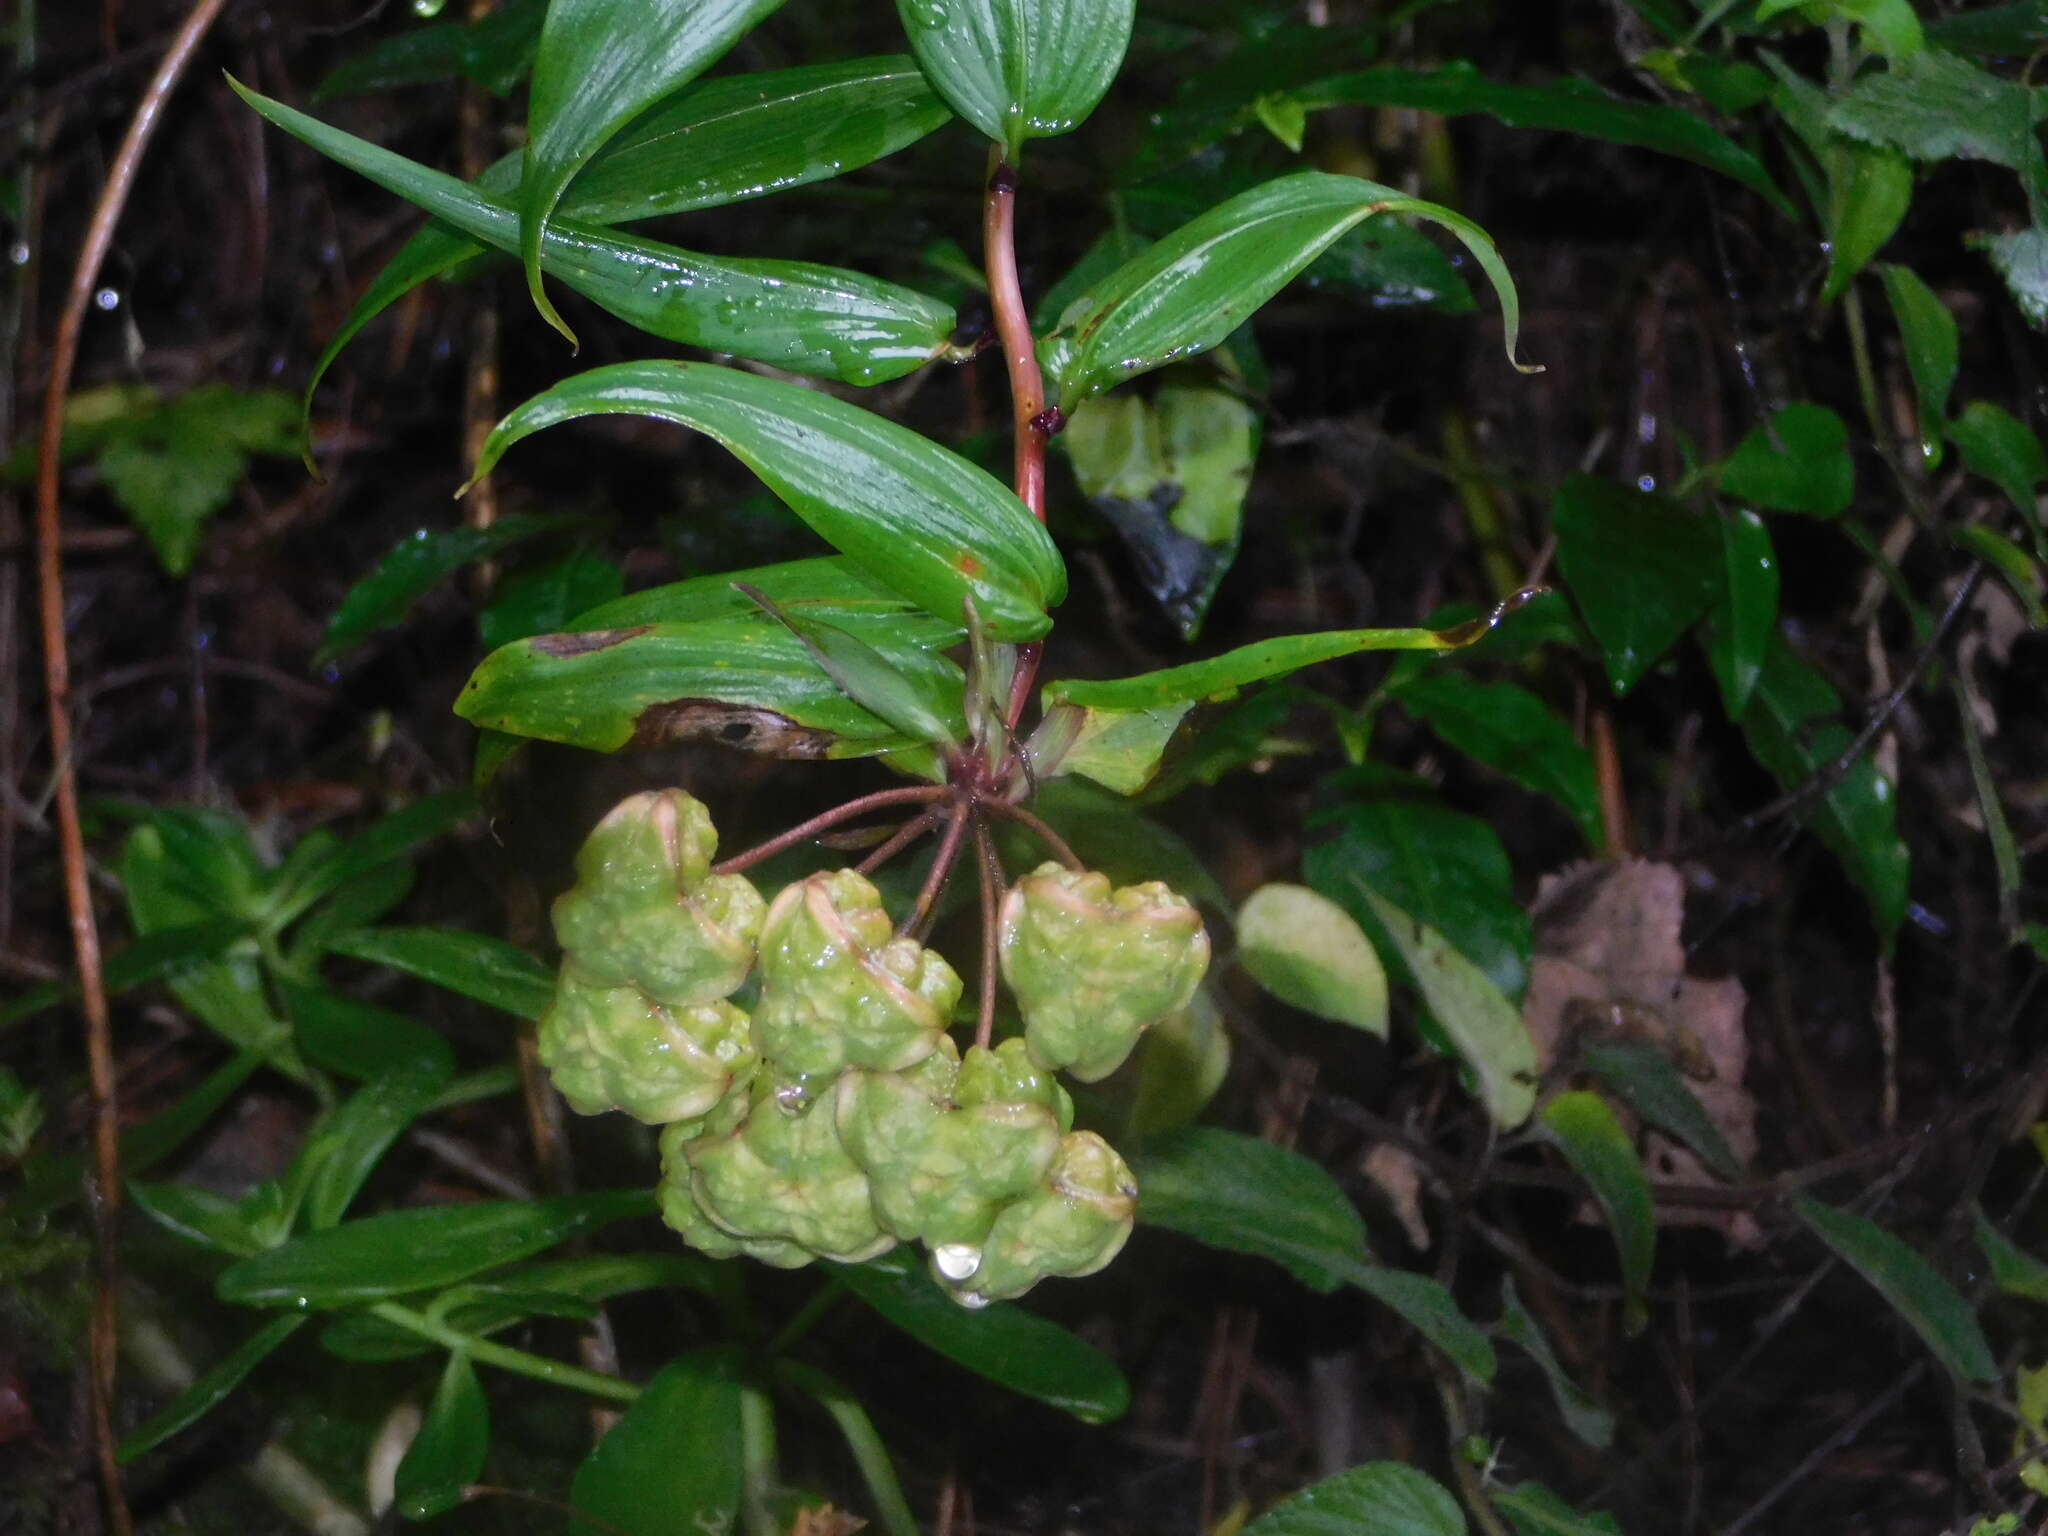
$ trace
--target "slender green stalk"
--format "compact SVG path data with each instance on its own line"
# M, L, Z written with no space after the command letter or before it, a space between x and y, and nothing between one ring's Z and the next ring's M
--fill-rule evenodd
M765 1390L752 1384L741 1385L741 1451L743 1474L743 1521L750 1536L783 1536L769 1500L778 1480L776 1435L772 1402Z
M574 1366L457 1330L400 1304L388 1302L371 1306L371 1314L449 1349L464 1349L474 1360L541 1381L629 1404L640 1396L641 1388L620 1378Z
M845 1294L845 1286L835 1279L824 1286L783 1326L766 1346L765 1353L772 1357L788 1352L814 1329Z
M797 1362L783 1361L777 1365L777 1375L784 1384L811 1397L833 1420L843 1436L870 1493L876 1516L888 1536L918 1536L919 1527L905 1497L888 1452L875 1426L856 1397L842 1385L823 1372Z

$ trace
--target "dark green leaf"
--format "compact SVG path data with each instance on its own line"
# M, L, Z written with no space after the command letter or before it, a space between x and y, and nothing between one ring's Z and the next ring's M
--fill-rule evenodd
M2048 42L2048 6L2041 0L2012 0L2008 3L1989 5L1930 20L1925 28L1928 40L1948 50L1995 56L2031 54Z
M1280 1503L1244 1529L1244 1536L1466 1536L1468 1526L1455 1498L1421 1471L1396 1462L1376 1462L1359 1465L1313 1485Z
M1985 1217L1980 1208L1975 1213L1975 1231L1977 1243L1989 1264L1992 1276L2001 1291L2033 1301L2048 1303L2048 1265L2019 1247Z
M702 739L762 755L796 758L863 756L917 742L844 695L797 637L763 619L727 618L537 637L502 648L482 662L456 702L456 713L483 728L610 752L629 746ZM933 648L885 641L878 649L935 715L958 722L963 683L957 666Z
M998 1303L969 1312L943 1294L914 1258L899 1250L860 1266L826 1265L854 1294L897 1328L939 1354L1013 1392L1052 1405L1092 1424L1121 1418L1129 1404L1129 1386L1111 1359L1067 1330L1010 1303Z
M534 302L544 317L571 340L575 339L541 291L542 237L569 183L600 149L644 109L682 88L783 0L550 0L535 64L529 105L528 139L518 205L519 247Z
M1768 527L1756 513L1744 508L1723 513L1721 526L1726 575L1725 599L1717 615L1710 648L1710 656L1729 716L1738 719L1746 709L1777 623L1780 573Z
M1441 224L1458 236L1494 285L1502 305L1506 347L1511 360L1519 324L1516 291L1489 237L1476 225L1452 211L1363 179L1318 172L1298 172L1242 193L1186 224L1113 271L1063 312L1057 329L1040 347L1066 412L1133 376L1215 347L1344 232L1377 213L1407 213Z
M1890 145L1923 162L1962 158L1987 160L2026 174L2040 166L2042 151L2033 131L2048 109L2028 86L1998 77L1955 54L1939 50L1926 50L1892 63L1888 70L1863 76L1833 107L1828 118L1833 129L1868 142Z
M1517 1536L1624 1536L1614 1518L1606 1513L1581 1514L1547 1488L1532 1482L1523 1482L1511 1488L1504 1487L1491 1490L1492 1501L1512 1520Z
M354 880L404 857L412 848L453 828L478 811L478 801L473 791L459 790L431 794L374 822L349 841L323 846L309 858L299 859L300 852L314 848L314 838L302 839L276 877L264 903L266 923L273 931L290 923L316 902ZM345 904L362 910L361 899Z
M1841 720L1841 703L1833 688L1778 635L1767 650L1750 706L1739 721L1753 753L1787 790L1796 789L1833 764L1852 741L1852 732ZM1895 788L1866 757L1855 763L1836 785L1814 803L1814 827L1868 898L1880 933L1889 939L1903 918L1907 902L1908 852L1896 828Z
M899 286L840 269L790 261L705 256L574 220L554 219L541 237L540 260L549 272L606 310L665 340L735 353L783 368L853 383L882 383L924 364L946 346L956 319L948 306ZM424 207L469 238L502 250L515 247L519 218L506 200L380 148L238 86L247 101L273 123L392 192ZM447 249L407 270L419 278L436 274Z
M1538 1069L1534 1044L1518 1008L1490 978L1439 931L1420 923L1371 888L1359 891L1382 931L1389 935L1428 1007L1431 1016L1475 1078L1478 1096L1495 1123L1508 1130L1524 1122L1533 1107Z
M1535 85L1505 85L1485 80L1467 63L1457 63L1431 73L1385 67L1332 76L1297 93L1309 109L1346 105L1405 107L1449 115L1482 112L1510 126L1560 131L1650 150L1684 159L1737 181L1789 216L1793 209L1753 155L1691 113L1680 108L1620 100L1579 79Z
M838 1426L869 1490L881 1528L891 1536L919 1536L920 1527L905 1498L886 1447L865 1408L854 1393L826 1373L796 1361L784 1359L776 1362L777 1379L812 1398Z
M1900 334L1906 363L1915 385L1920 427L1920 449L1924 466L1930 471L1939 467L1942 456L1943 425L1959 361L1959 332L1954 316L1912 268L1890 263L1879 268Z
M368 1082L313 1129L301 1155L319 1157L307 1191L304 1210L308 1227L316 1232L336 1225L386 1150L409 1125L433 1104L453 1074L446 1046L436 1038L433 1050Z
M189 1427L231 1394L256 1368L308 1320L305 1316L283 1316L270 1321L120 1442L115 1455L119 1462L127 1464Z
M247 936L247 926L237 919L212 919L166 927L144 934L106 958L102 982L110 997L153 981L171 978L215 960L230 947ZM0 1005L0 1026L14 1023L76 996L76 981L39 983Z
M381 41L339 65L322 81L317 94L324 99L465 78L498 96L507 94L532 64L547 0L509 0L473 22L410 27Z
M294 1035L306 1056L320 1066L359 1081L368 1081L422 1059L436 1059L453 1070L453 1055L446 1041L430 1026L408 1017L318 985L305 985L282 976L278 980L279 993L292 1018Z
M1850 283L1896 231L1910 205L1914 175L1912 162L1897 150L1838 137L1832 143L1827 157L1828 197L1825 215L1829 236L1829 268L1820 298L1830 303L1846 292Z
M1091 113L1116 75L1131 35L1135 0L958 0L898 0L898 10L915 56L936 89L961 116L1017 159L1026 140L1069 132Z
M1403 685L1396 695L1402 706L1426 724L1450 746L1503 773L1518 784L1556 800L1571 817L1590 846L1597 850L1604 844L1597 785L1590 753L1578 743L1569 725L1535 694L1510 682L1481 682L1465 674L1438 668Z
M363 930L336 941L333 951L405 972L518 1017L537 1018L553 999L554 979L550 969L518 947L486 935L444 928L395 926Z
M1272 1259L1313 1289L1330 1292L1349 1279L1352 1267L1368 1260L1364 1224L1338 1184L1315 1162L1275 1143L1211 1127L1190 1127L1140 1147L1130 1159L1140 1187L1139 1220L1192 1237L1210 1246Z
M1655 1253L1655 1214L1648 1183L1631 1138L1605 1101L1591 1091L1573 1090L1554 1097L1541 1112L1542 1123L1566 1159L1590 1189L1607 1218L1620 1258L1627 1300L1628 1332L1639 1332L1647 1318L1644 1298Z
M2038 509L2036 490L2048 476L2048 459L2034 430L1991 401L1970 401L1947 429L1967 469L1994 482L2004 491L2033 534L2037 553L2048 559L2048 547Z
M577 1469L570 1497L577 1510L632 1536L661 1536L732 1529L742 1496L741 1391L746 1372L746 1357L734 1346L694 1349L676 1357L650 1380L636 1400Z
M1617 694L1626 694L1693 623L1707 612L1722 589L1723 557L1718 526L1666 497L1640 491L1589 475L1572 474L1559 489L1553 512L1559 566L1605 655L1609 679Z
M1569 1429L1585 1444L1600 1451L1611 1446L1615 1425L1613 1414L1604 1409L1573 1380L1558 1361L1539 1323L1521 1303L1512 1274L1502 1278L1501 1296L1502 1314L1494 1333L1523 1349L1543 1372Z
M283 1246L239 1262L223 1273L216 1288L222 1300L243 1305L327 1309L442 1287L532 1255L613 1221L649 1214L655 1209L650 1191L622 1190L518 1201L423 1207L380 1214L298 1237Z
M1667 1053L1647 1041L1613 1038L1587 1044L1581 1054L1582 1063L1643 1120L1688 1146L1714 1172L1730 1180L1741 1177L1741 1165L1719 1129L1678 1072Z
M479 616L479 634L485 648L491 651L517 640L565 629L577 615L621 595L624 575L615 563L590 550L577 550L543 565L519 571L503 580L491 604Z
M464 527L415 531L386 553L375 568L352 586L331 617L314 663L321 664L348 651L370 635L400 622L416 602L449 576L471 564L491 558L528 540L584 525L587 520L573 515L513 514L483 528Z
M564 194L559 216L587 223L614 224L706 208L810 183L868 164L916 141L950 117L910 59L900 55L726 77L698 83L651 108L601 149ZM437 220L416 234L361 295L316 364L307 388L307 399L337 355L364 325L414 287L483 254L487 248ZM479 181L479 188L502 199L517 192L521 158L515 153L491 167Z
M1966 243L1982 249L2004 280L2015 302L2028 322L2038 329L2048 328L2048 227L2037 224L2030 228L1998 235L1966 237Z
M459 1350L449 1354L439 1386L418 1432L395 1471L394 1504L407 1519L423 1520L442 1513L462 1502L465 1489L480 1477L490 1440L488 1405L467 1353Z
M626 413L673 421L705 433L726 446L804 521L874 579L950 623L963 621L963 602L970 597L991 638L1007 642L1037 638L1050 626L1045 611L1065 595L1065 570L1047 533L1021 501L991 475L912 430L819 392L712 364L630 363L601 368L569 379L520 406L492 432L476 471L485 474L509 447L538 430L591 414Z
M241 1258L262 1250L267 1245L259 1239L238 1203L203 1187L176 1183L155 1183L131 1179L127 1187L137 1206L162 1226L187 1240Z
M1069 843L1088 867L1108 874L1113 881L1124 885L1157 878L1194 902L1227 911L1231 904L1215 878L1182 837L1142 814L1126 800L1090 785L1072 780L1058 780L1043 787L1031 807ZM1033 848L1034 857L1045 851Z
M1389 1024L1386 973L1367 935L1343 908L1319 893L1302 886L1273 882L1260 887L1245 901L1236 921L1240 965L1268 991L1292 1006L1385 1038Z
M1776 510L1833 518L1847 508L1854 496L1854 466L1847 447L1847 429L1835 411L1810 402L1794 402L1775 412L1770 421L1751 430L1717 473L1724 493Z
M1875 1222L1809 1198L1796 1201L1798 1213L1834 1253L1865 1277L1929 1346L1946 1367L1971 1382L1989 1382L1998 1379L1997 1363L1968 1302L1912 1248Z
M1409 975L1376 919L1365 893L1374 892L1443 935L1509 997L1519 997L1525 982L1531 939L1528 915L1515 898L1508 858L1498 836L1487 822L1450 809L1421 781L1373 770L1346 775L1332 785L1344 798L1338 807L1315 818L1312 826L1335 829L1335 836L1311 846L1302 860L1306 883L1343 905L1374 939L1381 956L1400 977Z

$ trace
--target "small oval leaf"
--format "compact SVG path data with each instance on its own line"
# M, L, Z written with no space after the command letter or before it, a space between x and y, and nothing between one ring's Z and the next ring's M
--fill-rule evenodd
M449 1510L462 1501L465 1489L481 1475L490 1440L488 1406L467 1352L458 1350L449 1355L437 1390L419 1430L394 1474L395 1505L408 1520L424 1520Z
M119 1443L115 1458L125 1465L192 1425L232 1393L253 1371L307 1321L306 1316L283 1316L270 1321Z
M629 1536L671 1536L675 1533L728 1531L733 1528L742 1492L741 1398L745 1359L737 1348L723 1346L685 1351L649 1380L636 1400L601 1439L576 1472L570 1498L576 1509Z
M1376 1462L1353 1467L1297 1493L1245 1527L1244 1536L1466 1536L1468 1526L1455 1498L1425 1474L1397 1462Z
M1265 989L1292 1006L1385 1038L1388 1030L1388 999L1385 972L1368 937L1343 908L1316 892L1300 885L1272 883L1257 889L1239 912L1237 931L1240 963Z

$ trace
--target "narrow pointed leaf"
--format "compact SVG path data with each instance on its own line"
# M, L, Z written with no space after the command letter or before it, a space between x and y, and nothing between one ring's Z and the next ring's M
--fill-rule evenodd
M946 648L965 638L964 626L927 614L899 593L865 575L844 556L826 556L692 578L622 596L581 613L565 628L571 631L615 629L757 616L759 609L739 588L754 586L791 614L816 618L870 638L892 635L925 648Z
M1906 1243L1871 1220L1809 1198L1796 1201L1798 1214L1830 1248L1876 1288L1949 1369L1970 1382L1989 1382L1998 1379L1998 1367L1975 1315L1965 1298Z
M706 740L762 755L807 759L869 755L921 742L847 697L796 636L761 617L734 617L535 637L497 650L481 664L457 700L455 712L483 728L603 751L682 740ZM962 680L957 666L934 650L885 640L877 650L928 714L959 729Z
M1899 328L1905 359L1916 389L1922 461L1930 471L1939 467L1943 454L1943 427L1959 363L1959 331L1955 318L1924 281L1910 268L1896 263L1879 267L1894 318Z
M265 1244L255 1233L240 1204L213 1191L194 1185L178 1183L156 1183L130 1178L127 1187L136 1204L158 1224L186 1240L242 1258L263 1250Z
M1239 911L1237 926L1240 964L1270 993L1293 1006L1385 1038L1388 1026L1387 982L1382 964L1367 935L1339 904L1304 886L1271 882L1255 890Z
M1475 1079L1480 1100L1498 1126L1509 1130L1527 1119L1534 1105L1537 1063L1533 1041L1517 1007L1467 957L1455 950L1439 932L1422 924L1370 889L1361 893L1402 954L1434 1020L1450 1040Z
M1506 350L1512 361L1519 327L1519 307L1512 281L1486 232L1459 214L1363 179L1320 172L1301 172L1266 183L1221 204L1139 253L1070 305L1041 350L1056 383L1060 407L1068 412L1125 379L1217 346L1345 232L1376 213L1407 213L1439 223L1458 237L1493 283L1502 306Z
M1626 694L1712 605L1722 589L1721 535L1714 523L1670 499L1587 474L1572 474L1560 486L1553 508L1559 566L1605 656L1609 680L1617 694Z
M222 1300L240 1305L327 1309L442 1287L543 1251L610 1222L654 1213L651 1191L621 1190L517 1201L419 1207L383 1213L303 1236L233 1265L220 1276L215 1289Z
M683 87L783 0L551 0L535 63L529 104L528 141L519 199L520 251L535 304L551 324L575 341L542 292L540 256L544 232L572 178L599 150L645 108Z
M1716 1123L1694 1095L1665 1051L1646 1041L1613 1038L1585 1045L1580 1060L1624 1103L1650 1125L1683 1143L1716 1173L1727 1179L1739 1178L1743 1168Z
M797 1361L784 1359L776 1362L777 1379L812 1398L838 1428L866 1484L882 1531L889 1536L919 1536L920 1526L905 1497L886 1446L858 1396L828 1374Z
M898 9L914 53L933 85L965 120L1003 146L1014 161L1026 140L1069 132L1090 113L1113 81L1129 43L1136 0L898 0Z
M120 1441L115 1457L123 1464L129 1463L189 1427L234 1392L264 1360L309 1320L307 1315L287 1315L271 1320L164 1407Z
M281 976L278 981L280 995L292 1020L294 1034L308 1059L328 1070L361 1082L371 1081L424 1058L437 1060L453 1073L453 1054L446 1041L431 1027L415 1019L319 985L307 985Z
M1721 527L1726 579L1725 600L1717 614L1709 655L1730 717L1739 718L1747 708L1776 627L1780 584L1777 560L1769 529L1761 517L1745 507L1723 513Z
M389 966L518 1017L537 1018L552 1000L555 979L550 969L518 947L488 935L434 927L389 926L359 931L335 942L334 951L361 960Z
M1395 1462L1373 1462L1350 1468L1296 1493L1244 1528L1244 1536L1466 1536L1468 1525L1456 1499L1438 1483L1414 1468Z
M692 363L626 363L579 374L526 402L497 426L482 451L477 473L486 473L513 444L546 427L593 414L625 413L672 421L712 436L736 455L810 526L869 576L949 622L962 622L969 597L991 636L1006 643L1037 638L1051 626L1045 611L1065 595L1065 572L1049 536L1020 500L986 472L908 428L822 393L731 369Z
M1065 1328L1010 1303L1000 1302L969 1312L943 1294L916 1259L900 1249L859 1266L831 1264L824 1266L887 1322L939 1354L1013 1392L1049 1404L1092 1424L1119 1419L1129 1407L1129 1385L1110 1358Z
M1559 1362L1539 1322L1522 1304L1512 1275L1503 1276L1501 1292L1502 1312L1494 1333L1521 1348L1543 1371L1562 1416L1573 1433L1591 1448L1603 1450L1612 1444L1615 1425L1614 1415L1603 1408L1575 1382Z
M206 965L249 934L247 925L240 920L218 919L176 924L144 933L105 959L103 983L110 997L150 982L172 978ZM77 994L76 981L52 981L32 986L0 1004L0 1027L61 1004Z
M408 1520L423 1520L447 1511L462 1501L466 1487L481 1475L490 1440L488 1406L467 1352L457 1350L449 1354L439 1386L418 1432L396 1470L394 1481L395 1505Z
M1828 196L1825 215L1829 236L1829 269L1821 294L1822 302L1832 302L1841 295L1898 228L1910 205L1914 178L1912 161L1889 147L1861 143L1838 136L1830 144L1827 158Z
M548 271L606 310L664 340L735 353L795 371L861 384L884 382L924 364L946 345L956 322L950 307L908 289L846 270L803 262L706 256L574 220L550 219L541 237L538 259ZM498 196L380 148L236 85L246 101L270 121L393 193L418 204L468 238L501 250L514 250L521 229L513 205ZM430 276L448 250L429 260L422 254L407 275Z
M1060 680L1042 690L1048 708L1064 703L1113 710L1138 710L1229 695L1233 690L1320 663L1368 651L1445 651L1472 644L1520 604L1518 599L1502 604L1487 618L1441 630L1414 628L1342 630L1291 635L1249 644L1209 659L1126 678L1100 681Z
M1947 428L1966 469L1993 481L2003 490L2031 532L2037 554L2048 560L2048 540L2045 536L2036 493L2043 480L2048 480L2048 458L2035 431L2000 406L1984 399L1969 402Z
M307 1226L315 1232L336 1226L384 1153L404 1130L433 1104L453 1074L445 1047L428 1053L369 1082L320 1122L309 1136L305 1154L321 1153L306 1196L304 1211Z
M1655 1216L1647 1179L1630 1136L1604 1100L1591 1091L1573 1090L1554 1097L1542 1112L1542 1123L1567 1161L1585 1182L1605 1214L1621 1260L1630 1333L1640 1330L1647 1318L1644 1297L1655 1252Z
M694 1349L677 1356L647 1382L640 1395L577 1469L570 1496L575 1509L629 1536L667 1536L679 1532L731 1531L742 1495L741 1390L746 1371L744 1355L733 1346Z
M802 644L819 667L845 696L915 742L950 746L957 740L946 714L913 679L879 651L849 631L815 617L800 616L782 608L758 587L742 585L742 593L762 608Z
M1992 1276L2002 1292L2034 1301L2048 1303L2048 1264L2022 1249L1989 1221L1980 1208L1975 1214L1976 1240L1990 1267Z

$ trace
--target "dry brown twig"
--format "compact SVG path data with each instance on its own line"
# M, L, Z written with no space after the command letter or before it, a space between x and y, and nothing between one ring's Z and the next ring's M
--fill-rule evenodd
M147 146L159 125L166 104L226 0L196 0L144 91L108 173L72 272L52 349L43 406L36 479L37 578L59 840L67 903L86 1025L89 1081L93 1112L94 1207L97 1259L90 1342L94 1431L107 1526L117 1536L133 1529L115 1455L113 1408L118 1341L116 1224L120 1206L118 1112L110 1023L96 920L92 907L71 742L69 657L64 629L64 598L58 473L64 414L85 314Z

